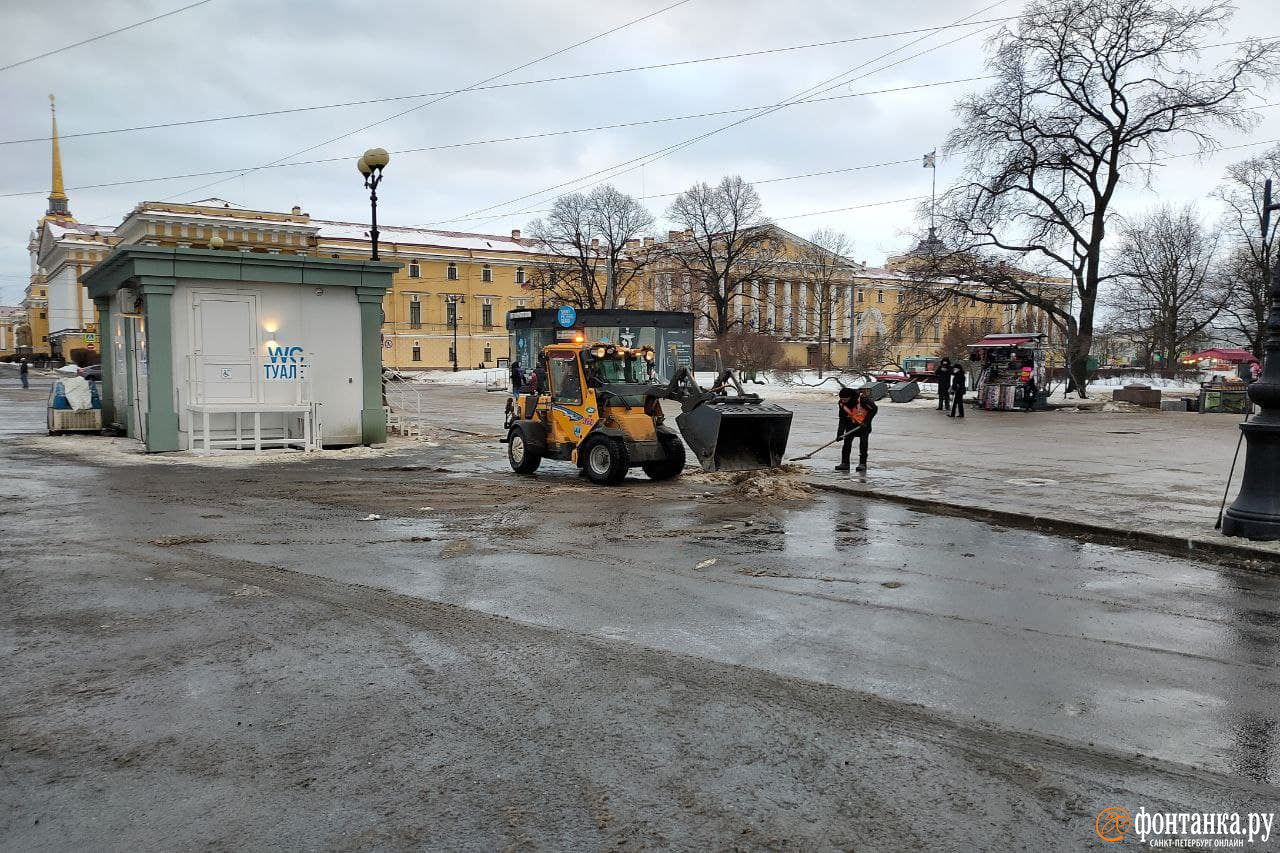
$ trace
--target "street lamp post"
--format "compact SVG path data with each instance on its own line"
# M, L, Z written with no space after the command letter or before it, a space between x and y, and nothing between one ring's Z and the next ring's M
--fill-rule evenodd
M1262 409L1258 415L1240 426L1246 443L1245 463L1240 493L1223 515L1222 534L1257 540L1280 540L1280 256L1270 272L1269 293L1270 303L1263 366L1260 377L1248 388L1248 398ZM1264 242L1269 231L1270 215L1273 210L1280 210L1280 204L1272 204L1272 183L1269 179L1265 185L1261 221Z
M379 262L378 248L377 205L377 188L383 177L383 170L389 162L389 153L381 148L374 148L366 151L359 160L357 166L364 179L364 186L370 190L372 224L370 233L372 250L370 260Z
M458 337L459 313L458 306L465 303L465 298L459 295L451 297L452 312L451 323L453 335L453 351L452 368L453 372L458 372L459 368L458 355Z

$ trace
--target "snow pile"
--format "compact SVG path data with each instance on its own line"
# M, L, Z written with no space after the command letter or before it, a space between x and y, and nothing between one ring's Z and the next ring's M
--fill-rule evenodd
M810 473L808 468L802 465L788 464L776 468L739 472L697 473L684 476L683 481L688 483L724 485L735 498L744 501L765 502L810 499L814 490L800 478Z
M420 384L460 386L475 386L484 387L492 381L499 380L509 384L507 370L487 369L471 369L454 372L450 370L430 370L411 373L402 373L398 375L405 380Z

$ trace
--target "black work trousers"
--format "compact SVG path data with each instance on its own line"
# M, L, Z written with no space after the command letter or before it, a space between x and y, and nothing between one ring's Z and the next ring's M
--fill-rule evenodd
M961 392L954 395L952 399L951 410L951 415L959 417L964 417L964 394Z
M856 438L859 442L859 463L865 465L867 461L870 429L864 428L856 428L846 433L843 441L841 459L841 465L849 466L851 456L852 444Z
M939 385L938 398L938 404L937 409L943 411L948 410L950 406L950 392L949 388Z

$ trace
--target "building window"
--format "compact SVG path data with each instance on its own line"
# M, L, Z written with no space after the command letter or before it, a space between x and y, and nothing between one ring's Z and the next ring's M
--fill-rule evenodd
M411 360L415 362L419 362L422 360L420 342L415 340L413 343L411 355Z
M522 267L518 267L515 272L515 284L525 284L525 272Z
M897 303L902 304L905 300L905 293L900 290L897 293Z
M933 326L933 341L938 342L941 340L941 330L942 324L941 319L935 319Z
M484 327L489 328L493 326L493 307L490 299L485 299L485 300L482 306L482 323Z
M884 293L883 289L877 290L877 303L884 303Z
M457 311L458 306L456 300L450 299L446 304L446 323L451 328L457 325L458 314Z
M456 263L450 262L447 269L447 280L454 281L458 280L458 271Z
M920 342L923 337L923 323L917 321L914 325L914 338L916 342Z
M420 278L420 267L419 262L415 260L410 262L408 269L408 276L411 278Z
M526 299L516 299L516 308L521 309L525 308L526 304Z
M864 302L864 293L860 288L856 292L856 301L860 303Z
M492 282L492 270L490 266L486 264L482 269L482 282Z
M492 349L491 345L486 345L483 352L483 358L485 362L493 361L492 353Z
M421 304L415 294L409 306L409 321L412 326L421 326Z

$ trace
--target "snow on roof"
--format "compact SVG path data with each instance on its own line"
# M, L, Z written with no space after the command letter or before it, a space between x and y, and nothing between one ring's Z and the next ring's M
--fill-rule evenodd
M526 238L447 231L397 226L379 226L379 241L386 243L398 243L480 251L538 252L539 242ZM370 226L366 224L313 219L312 224L319 226L318 238L324 239L364 241L370 239Z
M60 222L49 220L44 224L54 239L59 239L70 234L74 236L111 236L114 232L113 227L74 222Z

